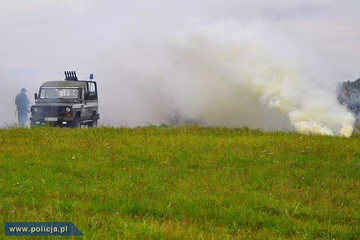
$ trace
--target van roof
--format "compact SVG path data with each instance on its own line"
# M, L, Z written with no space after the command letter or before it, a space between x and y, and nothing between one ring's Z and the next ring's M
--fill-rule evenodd
M86 83L81 81L47 81L42 84L41 87L73 87L86 88Z

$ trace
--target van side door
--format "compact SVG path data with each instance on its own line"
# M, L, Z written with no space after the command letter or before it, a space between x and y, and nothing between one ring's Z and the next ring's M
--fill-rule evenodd
M87 97L87 112L89 119L91 119L93 115L93 112L98 112L98 106L97 87L96 82L87 82L87 88L88 92Z

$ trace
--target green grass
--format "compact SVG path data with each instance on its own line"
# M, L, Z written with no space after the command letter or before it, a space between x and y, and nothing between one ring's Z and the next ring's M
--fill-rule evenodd
M360 135L355 135L349 139L337 137L300 135L295 133L267 133L246 128L238 129L187 127L167 128L148 127L135 129L117 128L75 129L42 128L32 129L14 128L0 131L0 218L1 222L20 221L71 221L86 235L80 239L296 239L358 239L360 233ZM5 235L0 227L0 237Z

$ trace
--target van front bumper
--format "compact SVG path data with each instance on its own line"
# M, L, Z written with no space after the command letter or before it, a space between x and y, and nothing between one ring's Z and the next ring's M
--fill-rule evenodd
M65 126L69 125L73 122L74 118L75 117L30 117L31 125L33 126L50 125Z

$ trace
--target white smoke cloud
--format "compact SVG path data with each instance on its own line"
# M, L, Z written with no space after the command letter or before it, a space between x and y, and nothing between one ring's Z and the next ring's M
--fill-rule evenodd
M99 82L100 94L101 120L103 124L114 125L125 123L136 125L146 122L158 123L165 122L176 112L187 118L201 119L204 125L248 126L268 129L293 127L304 132L312 131L331 134L340 134L350 127L352 119L335 101L333 90L335 81L354 79L360 76L360 70L355 68L355 63L360 61L354 45L344 43L355 42L360 36L359 25L355 24L344 30L340 23L348 22L357 17L352 9L355 2L345 0L339 8L334 1L267 1L164 1L160 0L152 1L58 1L33 0L25 2L7 1L1 11L0 29L3 33L0 48L0 83L8 87L0 89L2 114L0 122L16 121L12 115L14 96L23 86L29 88L30 98L44 80L63 78L62 71L75 69L81 77L86 78L93 71ZM349 54L345 57L339 57L344 52ZM19 69L23 71L20 78Z

